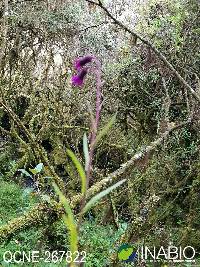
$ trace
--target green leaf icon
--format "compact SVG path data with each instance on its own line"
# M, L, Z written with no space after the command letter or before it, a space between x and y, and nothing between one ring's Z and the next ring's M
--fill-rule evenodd
M126 260L130 257L133 252L133 248L124 248L123 250L118 253L118 256L119 260Z
M131 247L131 246L127 244L124 244L119 248L118 253L118 259L122 261L125 261L129 259L129 258L133 253L133 247Z

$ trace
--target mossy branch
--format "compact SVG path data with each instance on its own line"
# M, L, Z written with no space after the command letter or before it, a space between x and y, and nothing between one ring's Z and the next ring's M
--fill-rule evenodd
M11 237L18 232L27 228L28 228L36 226L42 226L46 224L48 222L57 220L62 212L62 210L56 202L54 204L50 205L45 203L39 204L33 208L28 212L24 215L9 222L8 223L7 225L0 227L0 242L2 243L7 239Z

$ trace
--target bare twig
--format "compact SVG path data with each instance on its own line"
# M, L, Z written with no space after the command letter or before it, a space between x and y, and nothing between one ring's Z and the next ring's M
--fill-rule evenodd
M169 122L169 109L171 104L171 100L169 95L168 88L166 84L165 78L163 76L162 78L163 87L165 90L165 95L166 93L165 102L165 119L167 122L168 124Z
M159 121L158 126L157 133L162 133L166 131L166 129L168 129L170 121L169 120L169 110L171 105L171 101L168 90L168 86L167 86L165 78L163 76L161 71L160 71L162 76L161 78L164 90L165 90L165 97L164 97L162 106L163 112L162 116Z
M3 57L6 44L7 31L8 27L7 23L8 7L8 0L4 0L4 10L3 19L1 31L2 33L2 40L0 52L0 64L2 64L2 61Z
M85 28L79 30L78 32L80 33L81 32L85 32L90 29L97 28L101 26L106 24L108 22L103 22L97 25L92 25Z

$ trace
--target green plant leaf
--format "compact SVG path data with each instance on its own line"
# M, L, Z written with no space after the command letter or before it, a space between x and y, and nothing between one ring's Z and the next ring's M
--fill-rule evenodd
M33 178L32 177L32 175L24 169L18 169L18 171L19 171L25 175L25 176Z
M43 163L39 163L35 168L38 172L38 173L42 171L43 167Z
M74 256L73 254L77 251L78 251L78 234L76 224L74 223L70 220L69 219L66 215L63 215L62 217L65 224L67 226L70 233L70 250L72 253L72 257L74 261L75 254Z
M81 192L84 196L86 193L86 175L82 165L78 159L77 158L75 154L69 149L67 149L67 153L69 157L70 157L76 168L81 179Z
M42 171L43 167L43 163L38 163L40 164L36 165L37 166L33 169L29 168L29 171L35 175L36 174L40 173Z
M126 182L127 179L123 179L123 180L118 182L115 184L111 186L105 190L97 194L97 195L90 199L90 201L84 206L86 207L84 207L82 212L85 213L100 200L105 196L107 195L113 190L120 186L125 182Z
M29 168L29 170L33 175L34 173L34 175L38 173L37 170Z
M54 183L52 183L53 186L56 193L59 197L60 201L63 205L65 209L66 215L63 215L63 220L66 226L69 231L70 235L69 236L70 246L70 250L75 257L74 251L78 251L78 234L76 225L73 213L70 206L68 201L57 185Z
M116 120L117 112L115 115L111 117L111 118L108 122L99 133L96 138L95 145L97 145L97 144L102 138L104 136L108 133L111 127L112 127Z
M85 160L85 171L87 171L89 163L89 155L88 142L86 133L84 133L83 140L83 149Z

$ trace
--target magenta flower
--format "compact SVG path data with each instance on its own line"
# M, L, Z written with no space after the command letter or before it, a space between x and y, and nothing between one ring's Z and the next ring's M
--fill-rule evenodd
M74 64L75 69L78 70L82 70L80 69L86 65L86 64L91 62L93 58L94 57L89 55L87 56L76 59L75 63Z
M85 68L84 68L80 70L77 75L72 76L71 82L72 80L72 85L77 86L78 86L82 87L83 85L84 79L87 73L87 69Z

